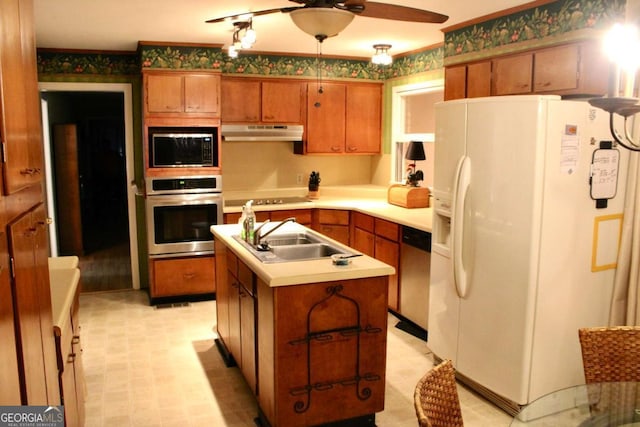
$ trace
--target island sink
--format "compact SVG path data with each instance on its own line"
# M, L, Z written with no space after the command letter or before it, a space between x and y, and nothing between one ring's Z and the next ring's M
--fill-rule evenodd
M239 242L254 256L264 263L276 263L320 259L329 257L334 254L338 254L353 255L354 253L344 249L317 235L306 232L288 233L274 234L262 239L261 244L255 246L245 241L238 234L232 237Z

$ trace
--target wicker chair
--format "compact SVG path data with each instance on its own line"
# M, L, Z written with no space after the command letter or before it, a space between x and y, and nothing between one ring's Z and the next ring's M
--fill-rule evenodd
M640 381L640 327L618 326L620 327L606 327L582 328L578 330L581 347L585 379L587 384L601 382Z
M419 427L463 427L463 422L460 404L456 386L455 373L451 360L445 360L426 373L419 381L416 386L414 396L414 403Z

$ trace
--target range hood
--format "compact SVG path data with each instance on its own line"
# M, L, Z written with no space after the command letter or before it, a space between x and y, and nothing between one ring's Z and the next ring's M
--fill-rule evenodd
M302 125L223 125L221 127L221 133L224 141L302 141L302 137L304 129Z

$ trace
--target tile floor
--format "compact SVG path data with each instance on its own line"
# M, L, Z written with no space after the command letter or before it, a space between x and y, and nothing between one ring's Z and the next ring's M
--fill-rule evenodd
M164 426L251 427L256 413L256 403L237 368L226 368L214 346L215 301L196 302L188 306L158 309L148 305L147 293L140 291L81 294L80 312L83 346L83 363L86 381L86 427ZM377 427L417 426L413 405L413 393L416 382L432 365L432 358L424 342L394 327L397 321L391 314L389 318L385 410L375 416ZM512 417L466 389L459 386L463 417L467 427L482 426L507 427Z

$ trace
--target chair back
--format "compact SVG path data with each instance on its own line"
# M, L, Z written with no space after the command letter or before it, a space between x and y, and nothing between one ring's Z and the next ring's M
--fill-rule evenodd
M414 403L419 427L463 427L463 422L453 366L451 360L445 360L426 373L419 381L416 386L414 396Z
M601 382L611 382L640 381L640 327L624 326L612 327L581 328L578 332L581 346L585 380L587 384Z

